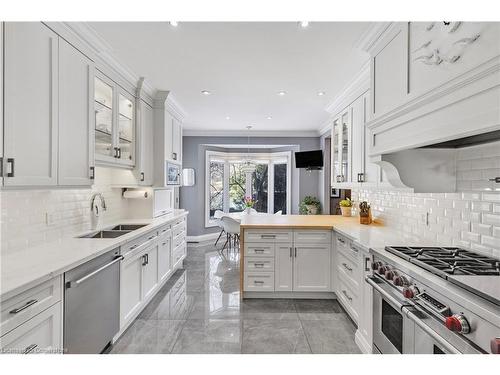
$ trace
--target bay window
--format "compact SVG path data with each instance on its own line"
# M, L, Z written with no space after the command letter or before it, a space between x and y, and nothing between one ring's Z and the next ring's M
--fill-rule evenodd
M257 212L273 214L280 210L284 215L290 211L291 152L263 153L255 153L247 154L206 151L206 214L205 223L207 227L214 226L214 216L216 209L227 213L240 212L245 209L244 198L248 195L257 201L254 208ZM256 169L252 172L247 172L244 167L249 159Z

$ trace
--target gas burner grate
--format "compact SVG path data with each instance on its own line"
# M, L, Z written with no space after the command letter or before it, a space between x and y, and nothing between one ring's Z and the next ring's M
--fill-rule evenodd
M455 247L413 247L395 246L393 247L386 247L386 250L419 266L443 277L447 275L459 275L500 276L500 260L495 259L463 249Z

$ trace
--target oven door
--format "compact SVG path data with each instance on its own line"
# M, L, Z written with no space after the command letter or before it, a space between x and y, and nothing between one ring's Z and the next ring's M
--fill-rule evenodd
M373 335L374 353L379 352L383 354L408 354L414 352L414 330L415 324L407 316L403 309L405 305L405 301L395 293L394 289L386 283L374 277L370 277L365 280L373 287Z

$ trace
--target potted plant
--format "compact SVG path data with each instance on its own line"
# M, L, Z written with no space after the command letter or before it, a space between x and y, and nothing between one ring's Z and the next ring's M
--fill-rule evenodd
M349 197L345 199L340 201L339 204L341 209L342 215L343 216L348 217L352 216L352 206L353 204Z
M310 196L306 196L302 201L299 207L299 211L301 214L310 215L316 215L321 213L321 205L319 199L315 197Z
M246 214L250 214L251 212L251 210L257 202L256 200L249 196L247 196L244 198L245 212Z

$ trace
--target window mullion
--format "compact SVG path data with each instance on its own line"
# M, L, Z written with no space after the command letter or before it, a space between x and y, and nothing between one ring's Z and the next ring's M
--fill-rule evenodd
M268 166L268 213L274 214L273 213L275 212L274 207L274 162L269 161Z

